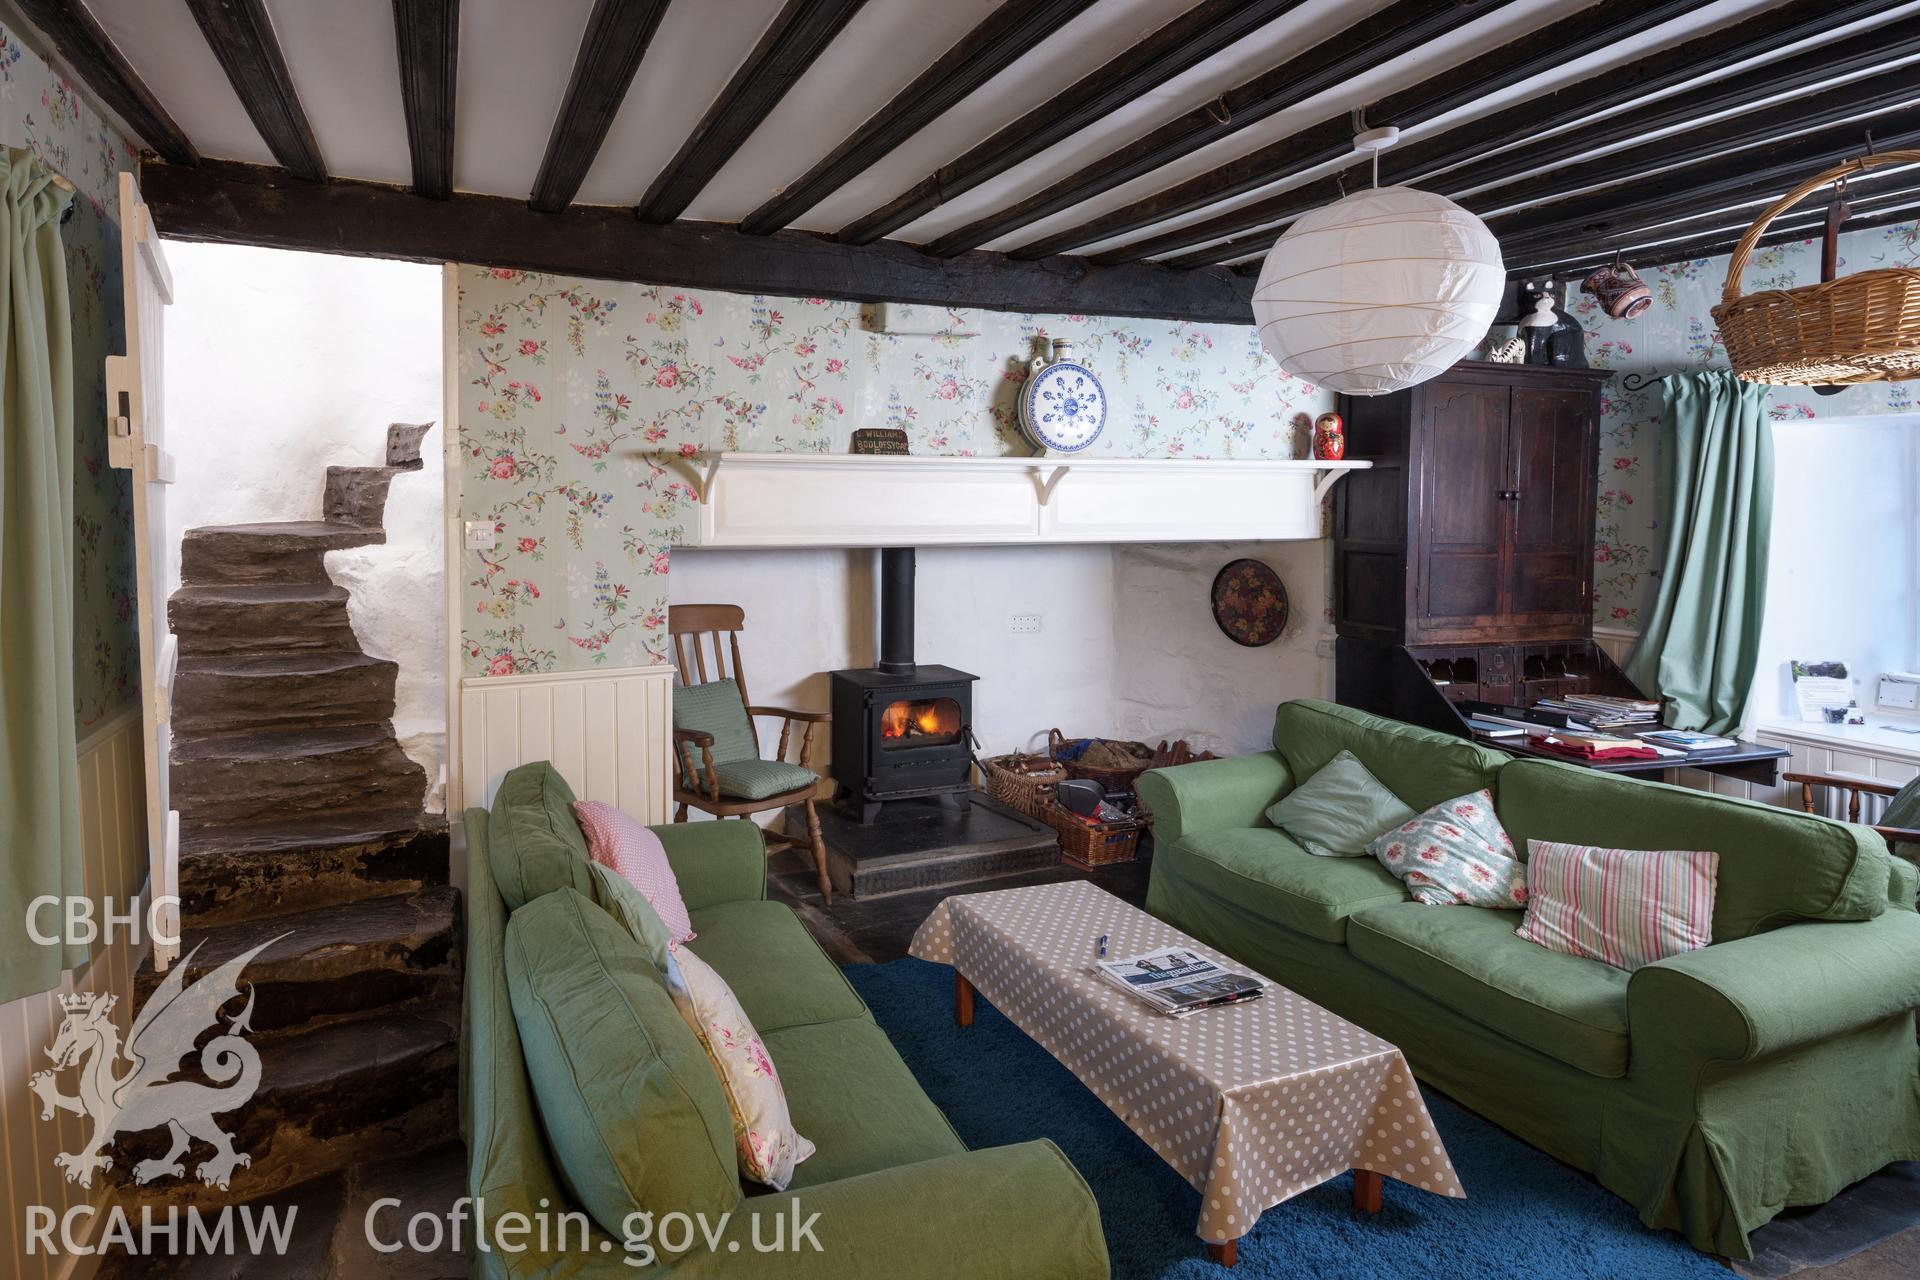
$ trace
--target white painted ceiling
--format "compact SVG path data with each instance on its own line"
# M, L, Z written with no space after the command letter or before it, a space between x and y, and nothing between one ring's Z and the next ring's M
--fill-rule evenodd
M685 212L689 219L736 222L817 162L987 15L999 0L870 0ZM458 190L524 199L533 187L593 0L462 0L454 178ZM390 0L265 0L301 100L333 175L404 184L410 177ZM803 230L834 231L884 203L1188 8L1197 0L1100 0L1000 74L795 222ZM754 46L784 0L673 0L577 199L581 204L635 204ZM1309 0L1292 13L1098 122L899 230L897 238L923 242L1024 197L1244 81L1336 35L1387 0ZM1584 6L1564 0L1514 0L1412 54L986 247L1011 248L1100 215L1455 65ZM124 56L204 155L273 164L181 0L85 0ZM1495 111L1772 6L1779 0L1709 0L1686 16L1442 119L1408 129L1408 140ZM1325 172L1327 166L1160 224L1161 230L1197 221Z

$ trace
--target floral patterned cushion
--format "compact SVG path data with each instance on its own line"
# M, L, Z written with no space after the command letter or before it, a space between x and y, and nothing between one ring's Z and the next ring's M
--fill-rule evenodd
M1406 885L1413 898L1429 905L1463 904L1493 908L1518 908L1527 901L1526 872L1514 855L1515 845L1495 814L1492 792L1484 790L1444 801L1374 840L1367 851Z
M797 1165L815 1153L814 1144L794 1131L780 1078L762 1042L724 979L691 951L674 944L668 951L667 989L679 1011L701 1041L719 1077L729 1103L741 1176L779 1191L786 1189Z
M1710 945L1719 855L1711 851L1633 851L1530 840L1527 872L1530 897L1518 936L1550 950L1589 958L1629 972L1673 955Z
M642 894L666 924L674 942L688 942L696 936L674 874L658 835L617 808L599 801L575 801L573 812L587 840L591 861L612 868Z

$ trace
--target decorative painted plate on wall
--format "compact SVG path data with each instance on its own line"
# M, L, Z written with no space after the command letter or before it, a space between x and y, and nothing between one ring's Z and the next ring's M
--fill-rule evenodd
M1230 562L1219 571L1212 584L1211 597L1213 614L1222 631L1236 643L1250 647L1264 646L1283 635L1289 615L1289 603L1286 591L1276 571L1262 561L1244 557Z
M1103 387L1097 377L1085 366L1070 360L1052 362L1031 376L1022 391L1019 403L1021 426L1040 448L1060 453L1072 453L1085 449L1099 437L1106 421L1107 405Z

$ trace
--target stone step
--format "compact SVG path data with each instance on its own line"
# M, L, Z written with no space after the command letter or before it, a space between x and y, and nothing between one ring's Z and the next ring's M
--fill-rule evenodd
M389 486L396 469L386 466L362 467L336 465L327 467L323 498L323 520L349 525L382 527Z
M202 527L186 531L181 543L181 576L185 586L309 582L327 582L323 558L327 551L385 542L377 511L372 525L327 520L260 523Z
M169 599L169 624L178 641L182 659L203 655L320 650L336 653L357 651L359 645L351 626L348 610L349 592L328 582L318 583L189 586L177 590Z
M460 893L448 885L434 885L409 893L313 907L201 928L189 918L180 943L188 983L261 944L278 938L251 961L242 977L254 992L253 1030L265 1034L411 1002L450 1005L457 1001L459 982L455 950ZM144 1002L167 976L155 971L150 957L135 974L137 999Z
M111 1147L114 1163L108 1174L125 1202L217 1207L272 1194L362 1161L423 1151L445 1141L458 1124L458 1036L452 1008L439 1017L408 1009L271 1036L247 1036L260 1060L258 1084L250 1100L213 1116L249 1164L232 1168L225 1187L202 1182L203 1161L215 1156L210 1144L195 1142L184 1156L182 1174L160 1173L142 1185L134 1180L137 1164L163 1156L169 1145L166 1127L122 1134ZM203 1082L198 1055L189 1053L179 1079Z
M429 422L421 424L392 423L388 428L386 443L386 465L396 471L416 471L423 468L421 450L424 438L434 424Z
M184 740L175 744L170 771L173 807L180 812L182 838L223 825L248 826L294 823L335 813L420 807L429 786L425 771L405 754L393 737L390 724L302 729L259 730Z
M181 913L188 927L205 927L258 915L276 915L301 909L411 891L448 882L449 838L445 817L414 810L339 812L298 822L221 828L185 838L181 855Z
M250 1213L256 1223L270 1213L287 1227L285 1252L174 1250L162 1258L113 1250L103 1259L94 1280L468 1280L472 1230L444 1231L437 1246L422 1232L417 1248L405 1242L408 1222L416 1214L431 1214L449 1225L467 1191L468 1160L465 1145L456 1138L411 1155L361 1162L289 1188L264 1199L235 1206L237 1222ZM405 1246L392 1253L382 1248L397 1240ZM374 1214L372 1239L367 1228L369 1214Z
M282 727L377 724L390 721L394 711L398 664L357 652L304 650L289 654L196 655L182 659L175 682L171 718L176 739L233 731Z

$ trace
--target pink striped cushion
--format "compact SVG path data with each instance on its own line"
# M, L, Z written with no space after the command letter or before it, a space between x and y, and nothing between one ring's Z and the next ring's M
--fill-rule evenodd
M1631 851L1530 840L1527 870L1528 903L1518 936L1554 951L1585 957L1630 971L1664 958L1710 945L1719 854L1709 851Z
M665 923L675 943L683 943L695 937L688 912L658 835L613 806L597 801L576 801L572 809L587 839L592 860L613 870L642 894Z

